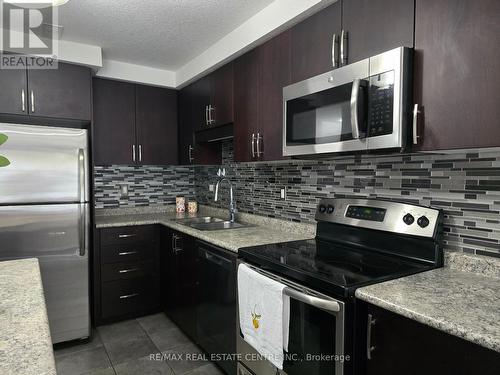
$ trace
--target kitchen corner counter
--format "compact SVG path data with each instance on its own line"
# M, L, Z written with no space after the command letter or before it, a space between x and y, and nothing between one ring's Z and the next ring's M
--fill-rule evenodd
M53 351L39 265L37 258L17 260L0 262L0 373L6 375L10 374L41 375L56 374Z
M360 288L356 292L357 298L432 327L467 340L487 348L500 352L500 279L479 274L446 267L425 272L382 283Z
M311 225L291 222L247 214L241 214L239 220L244 223L250 224L252 226L240 228L211 231L201 231L178 223L173 220L177 218L188 217L184 214L179 215L172 211L160 212L145 212L137 211L124 214L101 215L97 214L95 221L96 228L102 228L141 225L160 224L170 228L231 251L235 252L244 247L315 238L315 227ZM205 216L226 217L228 212L217 209L201 207L198 216Z

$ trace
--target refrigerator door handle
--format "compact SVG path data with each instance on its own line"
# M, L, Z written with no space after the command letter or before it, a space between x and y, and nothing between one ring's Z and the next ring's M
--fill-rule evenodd
M79 149L78 152L78 190L79 188L78 193L79 202L82 203L86 202L86 178L85 157L85 153L84 149Z
M79 215L80 213L79 222L79 255L83 257L86 255L88 240L87 242L88 230L87 232L88 224L88 204L81 204L79 207Z

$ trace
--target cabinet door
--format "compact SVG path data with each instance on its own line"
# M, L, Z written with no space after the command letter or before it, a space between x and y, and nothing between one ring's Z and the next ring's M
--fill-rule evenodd
M136 85L136 122L138 157L137 162L142 165L173 165L177 164L178 157L177 118L177 94L176 90L142 85Z
M347 42L347 63L352 63L401 46L413 47L414 13L414 0L350 0L342 2L342 26L348 36Z
M259 97L260 99L259 110L260 117L259 122L259 135L263 135L262 140L259 140L259 151L264 152L258 160L278 160L282 158L283 111L283 87L288 85L291 79L290 72L290 32L286 31L259 47L260 78Z
M15 114L27 114L28 103L27 88L27 74L26 70L17 69L7 70L0 69L0 80L2 89L0 91L0 113Z
M194 82L191 86L192 104L192 109L190 121L192 121L194 125L195 130L207 128L208 124L208 106L210 105L211 97L211 83L210 76L206 76Z
M91 70L86 67L63 63L59 63L57 69L47 70L28 69L29 111L31 115L65 119L86 120L91 121Z
M500 354L457 337L448 334L399 315L368 304L367 312L364 316L364 325L371 318L371 336L365 345L360 345L360 359L366 359L366 375L397 375L401 374L412 375L429 374L427 375L452 374L462 375L471 374L496 374L500 365ZM367 353L368 347L372 348L371 353L371 359L367 359Z
M332 62L332 54L333 34L340 36L341 28L341 1L338 1L323 10L301 22L291 29L292 47L291 59L292 63L291 68L292 82L297 82L334 69Z
M232 123L234 119L233 116L233 63L228 63L214 72L210 76L211 80L211 95L212 115L213 125L217 126Z
M127 83L109 80L93 78L93 114L94 118L93 123L94 131L93 136L94 160L96 165L110 165L114 164L131 165L135 163L136 159L136 151L135 146L136 142L135 125L135 85Z
M195 239L182 233L172 231L170 240L171 244L167 250L169 254L167 261L168 293L168 298L166 305L166 311L169 316L192 340L196 340L197 336L197 329L196 308L198 301L198 288L199 284L198 277L198 258L195 246Z
M192 84L179 91L178 96L178 134L179 144L178 148L179 160L179 165L188 165L194 163L194 132L195 128L194 123L192 120Z
M260 71L259 66L259 54L258 49L254 49L237 59L234 63L234 108L235 112L234 133L234 145L235 161L242 162L254 160L254 153L252 149L252 134L256 135L259 118L259 92L259 75Z
M434 150L500 146L500 127L497 122L500 117L500 107L498 103L498 89L500 85L500 49L494 46L500 45L500 24L497 19L500 12L500 2L496 0L473 1L469 0L416 0L416 7L414 82L414 99L421 107L419 126L420 143L417 148L421 150Z

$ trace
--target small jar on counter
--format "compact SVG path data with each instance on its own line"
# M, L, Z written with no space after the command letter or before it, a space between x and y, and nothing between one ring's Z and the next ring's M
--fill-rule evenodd
M177 197L176 198L176 212L179 213L184 213L186 209L186 202L185 197L179 196Z

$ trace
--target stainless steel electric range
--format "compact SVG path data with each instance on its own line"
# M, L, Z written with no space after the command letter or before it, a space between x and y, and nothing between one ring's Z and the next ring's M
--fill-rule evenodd
M239 250L239 262L244 263L266 276L286 284L284 293L290 296L290 319L288 352L285 357L284 370L279 370L268 361L259 359L258 353L245 341L238 328L237 348L239 356L238 375L254 374L259 375L330 375L357 374L357 351L362 345L360 331L367 328L356 323L356 301L354 297L355 290L360 287L440 267L443 262L441 241L442 235L442 212L432 208L404 203L372 199L324 199L319 204L316 212L317 232L315 239L244 248Z

